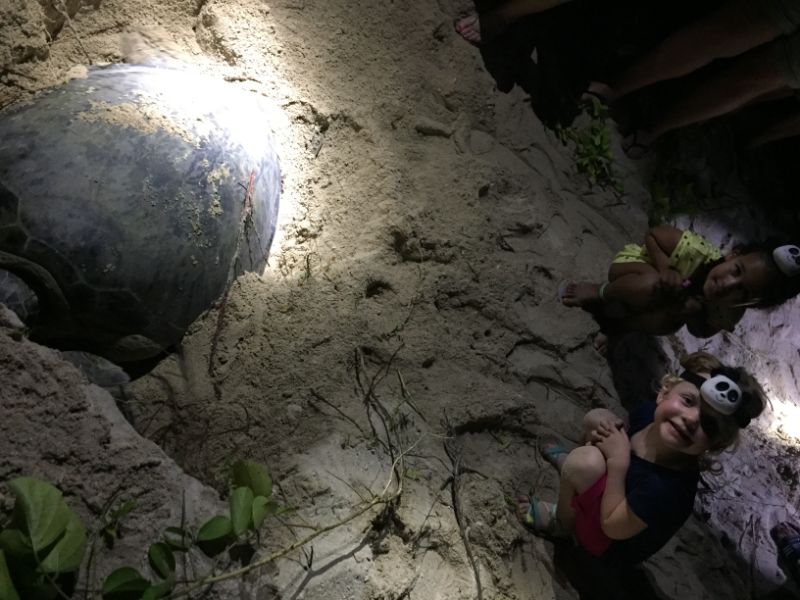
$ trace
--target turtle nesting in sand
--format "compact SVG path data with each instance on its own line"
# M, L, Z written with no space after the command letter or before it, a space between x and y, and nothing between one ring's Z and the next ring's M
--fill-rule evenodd
M144 66L118 65L91 69L85 78L78 78L0 113L0 266L20 279L37 298L27 300L28 323L33 340L63 349L83 349L118 361L137 360L160 353L179 341L190 323L226 291L236 273L263 270L275 228L281 177L265 113L255 97L228 84L179 70Z

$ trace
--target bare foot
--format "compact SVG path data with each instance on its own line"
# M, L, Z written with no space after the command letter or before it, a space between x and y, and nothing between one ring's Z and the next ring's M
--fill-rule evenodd
M456 20L454 26L457 33L468 42L474 45L479 45L482 41L481 35L480 18L478 14L473 12Z
M580 307L590 303L600 301L599 290L600 286L596 284L581 282L567 282L560 287L558 296L560 301L566 306L573 307Z
M457 33L468 42L477 46L489 41L504 31L506 27L498 14L492 12L488 12L480 15L474 11L456 20L454 26Z
M596 81L592 81L587 88L585 94L596 98L603 104L607 106L612 103L617 99L617 95L610 86L604 83Z
M608 352L608 345L609 341L607 336L604 333L600 332L595 337L593 341L593 346L596 352L602 357L606 357Z

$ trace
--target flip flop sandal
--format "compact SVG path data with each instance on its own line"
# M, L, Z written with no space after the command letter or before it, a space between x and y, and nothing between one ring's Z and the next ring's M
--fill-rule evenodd
M649 154L650 146L638 141L639 130L636 130L625 140L630 139L629 144L624 141L622 147L623 151L627 157L633 160L640 160Z
M780 537L774 534L778 526L774 527L771 533L779 551L779 558L785 570L792 578L795 582L800 583L800 534L798 534L798 529L789 523L791 529L798 535L792 535Z
M548 506L546 514L548 518L547 525L543 525L543 515L538 508L541 501L534 497L527 498L528 504L528 510L526 514L520 517L521 524L527 529L533 533L541 536L556 537L563 535L563 529L560 524L556 514L557 508L556 504L542 503ZM517 499L520 503L525 501L525 497L521 497Z
M568 286L574 284L574 282L565 280L559 283L557 290L557 299L559 303L564 304L564 300L566 292Z
M558 469L558 457L560 456L569 454L570 450L566 449L558 440L546 440L539 444L539 452L544 459L550 464Z

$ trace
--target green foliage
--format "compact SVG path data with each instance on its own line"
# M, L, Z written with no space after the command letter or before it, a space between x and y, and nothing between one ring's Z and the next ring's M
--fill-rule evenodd
M623 191L622 182L614 168L611 150L611 137L607 122L607 108L595 98L583 103L583 108L589 119L588 125L584 127L575 127L559 128L556 133L564 145L571 140L574 144L574 158L578 172L586 175L592 187L597 186L603 189L612 189L620 195Z
M157 575L163 579L167 579L174 576L176 564L175 558L172 550L168 544L162 542L151 545L148 553L148 558L151 567Z
M269 498L272 493L272 482L269 476L261 465L249 460L242 460L235 463L232 468L232 478L234 487L248 487L253 491L254 495Z
M233 492L230 499L230 510L233 533L238 537L248 529L252 522L254 493L249 487L238 487Z
M185 552L189 550L192 542L191 533L180 527L176 527L166 527L164 534L164 542L174 551Z
M61 492L51 484L28 477L19 477L8 484L16 499L11 517L0 524L0 600L51 600L71 597L87 548L86 530L78 517L64 502ZM162 540L152 544L147 551L148 563L156 580L152 581L133 567L127 566L116 569L103 580L101 591L103 600L156 600L167 597L176 589L177 552L188 556L194 547L212 557L229 550L231 560L249 562L256 551L254 543L259 541L259 530L267 518L288 511L272 497L272 481L263 467L252 461L238 461L231 468L231 479L234 486L229 497L229 514L215 516L205 522L195 534L183 524L165 528ZM121 520L134 509L135 503L129 500L103 515L95 533L109 545L120 537ZM186 577L185 562L180 575Z
M5 600L20 600L12 580L5 557L4 551L0 550L0 599Z
M144 578L137 570L131 567L121 567L112 572L105 580L102 587L102 596L104 600L139 600L150 586L149 581Z
M266 517L275 515L281 513L281 508L275 500L261 496L256 496L253 501L252 516L253 528L258 531Z
M109 548L113 548L114 543L120 537L120 526L122 519L126 516L135 508L136 504L135 500L127 500L120 505L116 509L105 514L101 525L100 532L104 539L106 544Z
M197 544L202 551L209 556L214 556L223 552L228 545L235 539L232 523L229 517L220 515L212 518L201 527L197 536Z
M85 529L77 515L66 505L60 491L48 483L29 477L21 477L11 481L8 485L16 500L10 521L5 525L0 535L0 600L23 598L29 599L50 598L65 594L63 587L69 587L74 580L74 572L78 570L85 554L87 542Z

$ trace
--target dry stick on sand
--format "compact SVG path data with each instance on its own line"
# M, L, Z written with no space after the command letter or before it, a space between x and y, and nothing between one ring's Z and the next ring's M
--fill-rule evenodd
M366 367L362 351L357 347L354 352L356 382L362 394L363 401L367 411L367 418L375 439L379 441L394 459L394 451L389 426L392 420L391 415L375 393L375 389L387 375L397 355L404 345L401 343L382 367L373 376L366 385ZM371 415L373 410L377 413L383 425L386 441L381 440L372 421Z
M73 25L67 9L63 1L64 0L55 0L52 5L64 18L67 26L73 34L81 51L82 51L86 58L89 65L93 64L92 60L89 54L86 50L79 35Z
M424 435L402 452L393 460L388 479L380 494L373 497L371 501L362 506L346 517L334 523L318 528L312 533L287 547L272 553L244 567L201 580L183 590L174 593L169 597L174 598L185 597L202 588L224 581L241 577L262 567L308 544L315 539L356 519L374 507L380 504L390 506L401 497L403 490L403 479L395 477L398 472L403 473L404 457L420 443ZM396 480L396 490L392 494L388 492Z
M374 390L390 370L392 362L401 348L402 344L395 351L382 369L372 377L368 386L365 388L361 376L366 371L362 355L356 348L357 381L364 394L366 404L376 403L379 408L378 415L382 422L387 437L386 441L380 440L386 446L392 457L389 478L380 494L375 496L361 507L340 521L320 528L315 528L314 532L297 541L285 548L277 551L245 567L203 579L181 591L175 592L169 597L174 598L185 597L202 588L210 589L216 583L243 576L284 556L298 549L302 549L312 541L323 534L338 528L354 520L379 504L383 504L387 509L392 510L403 494L403 475L405 471L405 457L419 445L426 435L419 438L405 450L398 452L391 439L390 428L384 417L384 412L388 417L388 412L374 394ZM399 598L410 596L410 592L416 583L417 575L406 587ZM387 496L393 481L396 481L396 490ZM318 400L323 398L311 390ZM325 400L329 407L333 405Z
M351 417L345 413L338 407L318 393L314 388L310 388L309 391L315 400L321 402L330 407L343 417L346 420L355 426L364 438L369 437L366 431ZM312 407L314 401L312 399Z
M451 494L454 514L466 552L469 561L474 574L476 586L477 600L482 600L482 586L478 566L472 550L468 535L467 527L464 521L464 517L461 510L459 497L461 466L462 451L461 447L456 445L452 428L445 416L446 427L449 435L444 444L445 451L452 463L452 469L450 477L451 485Z

